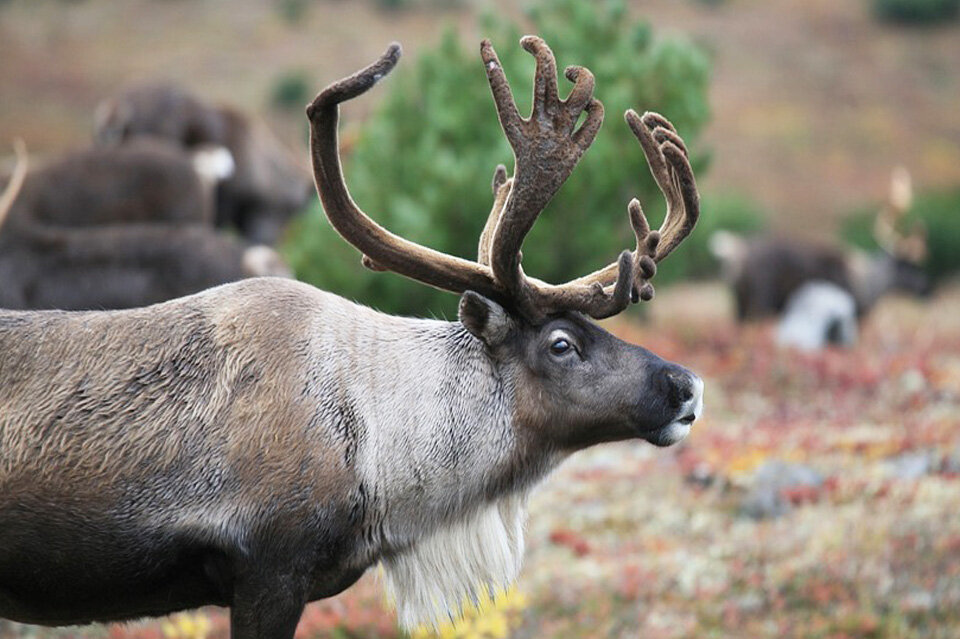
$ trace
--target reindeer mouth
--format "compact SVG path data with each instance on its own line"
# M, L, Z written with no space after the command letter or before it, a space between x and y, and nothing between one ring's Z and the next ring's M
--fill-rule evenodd
M667 447L678 443L684 439L690 434L693 418L687 419L686 417L681 420L675 420L644 437L648 442L658 447Z
M680 442L688 436L694 423L703 411L702 384L698 377L693 395L681 409L683 414L643 437L649 442L659 447L666 447Z

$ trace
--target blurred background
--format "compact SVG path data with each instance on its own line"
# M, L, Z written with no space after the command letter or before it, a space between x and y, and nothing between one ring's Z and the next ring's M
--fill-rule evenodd
M960 637L960 173L960 0L615 0L611 1L273 0L1 0L0 5L0 149L0 184L15 166L11 141L22 137L30 152L31 174L0 233L0 307L114 308L149 303L248 275L288 274L389 313L454 318L456 297L360 265L359 255L329 228L311 186L304 105L326 84L373 61L393 39L404 45L404 58L390 79L342 109L341 136L347 181L359 205L396 234L471 259L491 202L490 181L497 163L511 164L478 56L480 38L492 38L522 109L528 109L533 62L516 44L523 33L538 33L550 43L561 67L579 63L594 71L607 120L596 142L530 234L524 252L525 271L549 281L566 280L603 265L632 243L625 204L636 195L654 223L663 216L663 201L621 116L626 108L660 111L672 121L690 148L702 196L702 219L695 232L659 269L656 299L606 323L611 330L699 373L707 382L706 413L686 443L663 451L641 443L615 444L580 453L553 475L533 498L525 567L518 587L440 631L447 637ZM402 637L373 573L340 597L310 606L297 633L300 638ZM53 630L0 622L0 637L124 637L186 639L227 636L224 612L207 610L138 624ZM159 187L184 164L197 168L195 196ZM153 123L187 112L176 131ZM51 236L73 249L48 254Z

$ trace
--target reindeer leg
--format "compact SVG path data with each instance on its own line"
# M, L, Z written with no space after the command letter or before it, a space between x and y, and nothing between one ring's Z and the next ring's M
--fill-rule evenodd
M240 578L234 585L234 595L230 613L230 639L293 639L296 628L304 609L307 597L301 581L288 575L278 576L267 570L260 571L253 569L250 573Z

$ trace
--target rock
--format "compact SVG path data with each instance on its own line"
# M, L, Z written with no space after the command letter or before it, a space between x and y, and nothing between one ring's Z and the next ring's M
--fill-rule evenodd
M935 605L935 599L932 593L922 590L916 590L905 594L901 600L901 610L910 613L927 613L933 609Z
M799 464L793 464L771 459L759 467L752 480L750 489L741 503L741 512L750 517L758 519L778 517L790 511L794 505L808 501L814 501L818 498L824 482L823 476L811 467Z
M899 383L902 391L906 394L915 394L921 392L926 388L927 384L926 380L923 374L914 367L903 372L899 379Z
M887 460L886 467L887 473L892 479L907 480L915 480L931 472L932 468L932 459L929 452L913 452L909 453L905 453Z

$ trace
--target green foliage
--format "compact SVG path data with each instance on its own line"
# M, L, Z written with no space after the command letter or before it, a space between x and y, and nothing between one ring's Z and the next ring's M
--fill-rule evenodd
M271 90L271 103L275 106L287 110L294 110L302 111L304 105L313 97L312 90L307 74L299 70L292 70L284 73L277 77Z
M295 25L300 23L304 19L308 9L309 0L278 0L275 7L278 14L285 22L291 25Z
M523 29L501 17L487 16L481 20L483 34L493 40L522 112L528 114L534 66L532 58L517 45L522 32L538 33L556 48L559 69L572 63L586 66L596 74L597 95L606 107L607 121L590 150L529 235L524 256L525 271L549 281L565 281L608 263L633 243L625 209L630 197L639 197L652 224L658 224L665 208L639 147L622 118L625 109L656 110L670 118L691 148L708 118L707 91L710 64L702 50L680 38L655 39L649 25L630 18L622 1L587 3L570 0L541 0L527 13L531 24ZM451 29L434 48L423 49L417 59L402 65L380 90L386 92L374 114L365 121L345 167L348 182L359 205L392 232L445 252L475 260L477 242L492 202L490 182L496 164L503 163L512 171L512 154L500 128L479 55L479 41L466 48ZM317 210L300 222L287 253L298 277L392 313L453 315L457 298L392 275L362 271L357 252L343 244ZM694 156L694 170L703 169L703 157ZM345 115L349 135L351 109ZM683 260L679 251L669 261Z
M914 24L931 24L954 19L960 14L960 0L872 0L872 8L874 15L880 19L892 22Z
M918 194L904 224L908 227L918 219L926 226L929 257L926 266L928 272L936 282L960 273L960 186L949 190L923 193ZM843 237L852 244L870 250L877 249L872 233L876 209L860 211L849 217L842 228Z
M456 8L464 4L464 0L374 0L374 4L380 8L386 10L403 10L416 7L429 6L442 9Z

